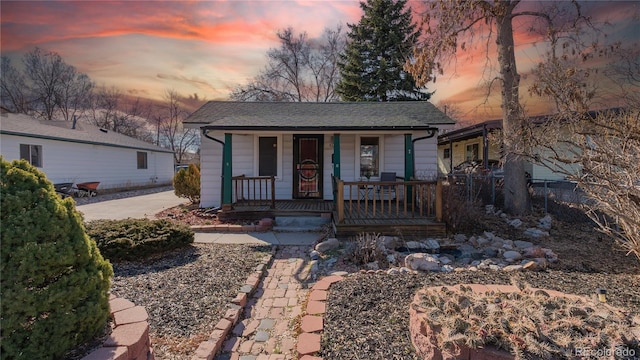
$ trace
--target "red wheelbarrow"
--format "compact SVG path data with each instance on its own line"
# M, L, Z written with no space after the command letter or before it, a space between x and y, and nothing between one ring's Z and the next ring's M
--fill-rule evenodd
M99 186L100 182L86 182L82 183L77 183L76 185L77 189L78 189L76 193L78 197L92 197L97 195L97 187Z

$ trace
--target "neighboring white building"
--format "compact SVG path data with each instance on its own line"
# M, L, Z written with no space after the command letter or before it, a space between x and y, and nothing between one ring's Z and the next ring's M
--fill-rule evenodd
M371 181L380 180L381 173L393 173L403 179L437 175L437 134L439 130L452 128L454 122L429 102L345 102L323 103L273 102L231 102L209 101L183 122L188 127L201 129L203 133L201 149L201 207L212 207L230 203L241 196L233 186L230 178L243 175L247 177L275 176L275 198L279 200L300 199L333 199L332 186L332 174L345 181L357 181L368 177ZM226 179L229 192L225 194L224 185Z
M81 122L52 121L38 120L25 114L1 113L0 118L0 153L5 160L9 161L23 158L42 171L54 183L78 183L96 181L100 182L99 190L147 186L157 184L171 184L174 172L174 159L172 151L111 131Z

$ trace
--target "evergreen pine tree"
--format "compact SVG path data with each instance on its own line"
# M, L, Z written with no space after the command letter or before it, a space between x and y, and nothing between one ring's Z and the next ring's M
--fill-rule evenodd
M410 8L405 9L407 0L368 0L359 4L364 12L359 24L348 24L350 29L346 49L339 62L341 78L336 89L343 101L393 101L426 100L430 97L429 93L424 92L417 86L413 77L403 69L405 63L418 39L420 32L412 21Z

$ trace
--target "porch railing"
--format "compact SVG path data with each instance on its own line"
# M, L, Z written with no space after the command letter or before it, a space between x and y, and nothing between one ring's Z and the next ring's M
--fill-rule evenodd
M238 176L232 177L233 187L233 194L232 199L234 203L250 206L263 206L267 205L274 210L275 206L275 176L265 176L249 177L242 175Z
M334 177L333 180L335 201L338 223L342 223L345 219L358 220L375 218L402 219L419 217L430 218L435 218L438 222L442 221L442 181L424 181L420 180L383 182L379 181L344 181Z

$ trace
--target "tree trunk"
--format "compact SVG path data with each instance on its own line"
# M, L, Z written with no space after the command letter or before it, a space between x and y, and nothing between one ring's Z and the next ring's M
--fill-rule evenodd
M508 214L519 215L529 212L531 206L524 166L525 162L520 156L516 155L521 144L518 140L523 118L523 112L519 100L519 83L520 77L517 73L511 13L514 5L506 1L504 13L496 17L497 27L497 37L498 59L502 81L503 138L504 154L504 209Z

